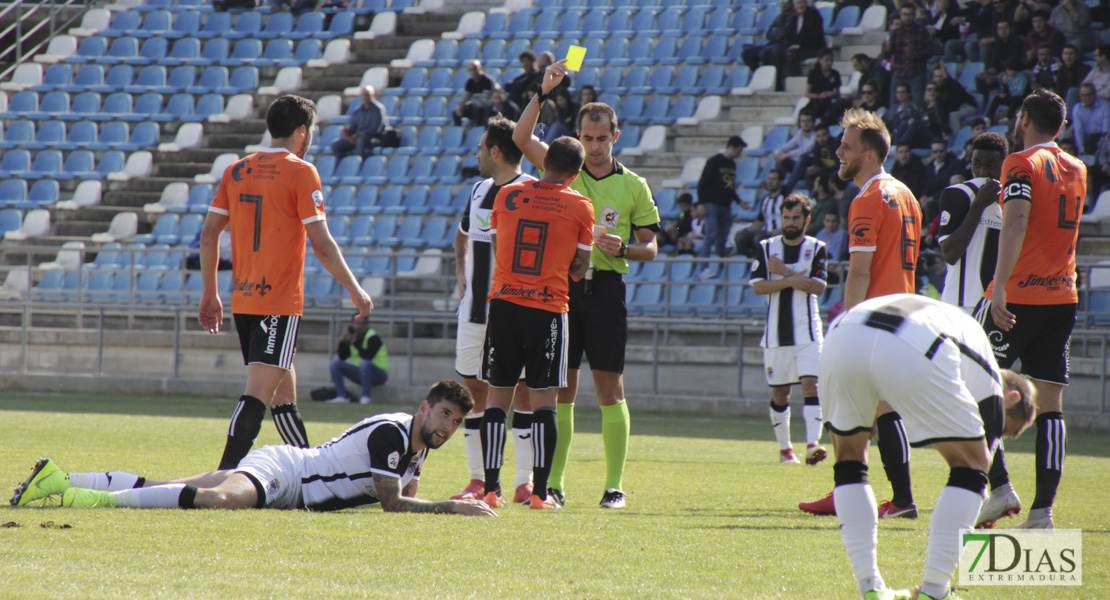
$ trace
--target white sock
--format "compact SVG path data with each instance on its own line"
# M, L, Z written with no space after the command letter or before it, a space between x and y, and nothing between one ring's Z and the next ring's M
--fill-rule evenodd
M770 418L775 436L781 451L792 448L790 440L790 409L788 405L783 412L779 412L771 408L768 409Z
M959 529L973 529L983 501L983 496L962 488L946 486L942 490L934 507L930 523L929 541L921 591L931 597L938 598L945 596L948 592L951 577L956 568L959 557Z
M470 479L475 480L484 481L485 475L483 464L483 452L481 444L480 429L476 427L473 429L468 428L464 429L464 442L467 458L467 462L470 473ZM466 422L475 419L479 427L485 411L473 413L466 417Z
M886 585L878 571L877 560L877 507L872 488L868 484L857 483L834 487L834 503L840 528L840 534L862 594L872 590L886 589Z
M532 476L534 455L531 437L532 437L529 418L529 427L525 428L512 428L514 440L516 472L514 488L521 486L532 481ZM532 415L521 411L515 411L515 413Z
M186 484L178 483L142 488L137 488L119 491L112 493L118 507L140 508L179 508L179 502L181 494Z
M71 487L104 491L119 491L136 487L143 478L131 473L115 471L107 473L100 472L88 473L69 473Z
M820 405L805 405L803 408L803 417L805 424L806 431L807 445L819 443L822 434L823 422L821 407Z

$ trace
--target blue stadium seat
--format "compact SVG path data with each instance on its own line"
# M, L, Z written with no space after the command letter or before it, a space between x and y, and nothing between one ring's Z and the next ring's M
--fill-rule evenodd
M521 10L512 14L508 21L505 32L490 31L488 37L500 39L525 38L524 32L529 31L531 27L534 13L530 10ZM486 16L488 25L493 14Z
M476 148L467 148L464 146L465 130L460 126L450 126L443 130L442 142L445 153L458 155L472 151L476 151Z
M292 66L305 65L308 61L318 59L322 56L323 50L321 41L317 39L305 39L298 43L292 59L283 61L278 64L281 66Z
M65 140L55 144L55 147L61 150L73 150L81 148L86 148L98 139L98 128L97 124L91 121L77 121L70 127Z
M453 192L451 187L446 185L441 185L434 188L430 193L426 206L431 213L453 215L454 213L452 203Z
M426 215L432 211L427 205L429 192L427 185L417 185L408 190L400 207L392 207L386 210L386 214L393 214L402 215L406 214L415 215Z
M706 20L704 33L724 36L728 36L732 35L736 32L736 28L729 25L732 21L734 17L734 11L728 6L719 6L711 11Z
M707 18L709 14L710 8L706 6L693 6L686 11L683 17L680 29L677 34L669 34L673 35L691 37L699 37L711 34L712 27L707 26ZM728 12L726 8L724 15L727 21Z
M517 37L534 39L552 37L558 29L559 11L554 9L544 9L537 14L530 30L523 31L518 33Z
M177 94L186 92L187 89L194 86L196 82L197 67L190 65L182 65L174 68L168 74L166 86L152 90L157 93L170 94Z
M320 178L323 182L327 178L332 176L335 170L338 161L336 156L330 154L317 157L314 163Z
M612 8L607 20L604 24L604 30L599 32L589 32L591 36L598 36L607 38L620 37L630 37L632 29L631 24L635 8L625 6ZM603 11L606 9L598 9Z
M168 213L160 216L155 223L150 233L146 234L139 234L134 237L134 242L141 244L150 244L155 243L160 237L175 238L180 219L177 214Z
M642 123L646 122L642 117L644 109L644 96L640 95L628 95L621 104L620 115L621 120L626 123Z
M420 242L421 246L426 246L434 248L445 249L453 246L453 234L449 231L452 224L445 216L436 216L429 219L425 225L422 233Z
M632 118L625 117L624 121L635 124L650 124L654 123L669 124L667 114L670 108L670 97L660 95L652 97L649 101L642 114Z
M262 29L262 16L259 12L249 11L240 13L233 28L221 36L234 40L250 37L257 37Z
M123 170L125 163L125 156L121 150L113 150L107 152L101 156L97 164L95 175L83 177L85 179L96 179L101 180L107 178L108 174L120 172Z
M102 93L122 92L127 86L133 85L134 73L134 68L129 65L116 65L109 68L102 84L94 86L90 86L89 90Z
M358 175L360 169L363 161L360 155L353 154L344 157L338 162L335 171L325 179L322 178L322 182L329 185L336 185L340 183L347 184L356 184L361 183L361 179Z
M780 13L779 8L768 6L760 12L754 27L739 30L739 34L746 35L761 36L771 28L774 20Z
M228 68L223 66L213 66L205 69L201 74L198 81L194 85L186 87L184 91L190 94L202 94L219 90L228 86Z
M7 112L0 113L0 118L6 119L27 118L31 118L38 110L38 94L30 91L24 91L14 94L9 100Z
M59 301L63 299L63 291L66 277L69 273L58 270L51 270L45 272L37 285L31 291L31 298L36 301ZM77 272L69 272L76 276Z
M575 38L582 37L583 33L582 28L582 20L584 11L574 8L567 8L560 16L558 22L557 37L570 37Z
M315 275L306 277L304 287L305 294L304 301L307 306L317 306L322 307L335 306L339 304L339 299L336 290L336 280L329 274Z
M199 38L188 37L177 40L174 44L169 53L161 62L162 65L169 66L176 66L188 63L196 63L201 57L201 46Z
M224 99L222 95L213 93L202 96L197 100L194 111L191 115L187 115L182 119L187 122L202 122L207 121L210 116L223 113L224 107Z
M379 187L375 185L367 185L359 188L356 198L356 204L359 214L369 214L373 212L381 212L377 210L378 198Z
M360 176L362 183L376 185L385 185L389 180L386 174L387 159L383 156L379 155L374 155L365 160L360 171Z
M617 94L625 91L621 84L624 77L622 68L612 66L604 69L601 73L596 88L606 93Z
M54 64L47 68L43 76L41 84L30 87L31 91L38 92L61 90L72 83L73 75L73 70L71 66L67 64Z
M27 202L27 206L21 206L17 204L17 208L42 208L58 202L60 194L60 185L58 181L51 179L41 179L32 185L28 194Z
M397 217L392 215L383 215L376 218L374 222L374 228L371 241L366 245L376 244L380 244L382 240L394 236L397 228ZM400 188L397 188L399 197L400 194ZM370 261L373 262L373 257Z
M481 31L474 33L468 33L463 36L468 39L480 39L497 38L504 39L508 37L508 15L503 12L492 12L485 15L484 23Z
M578 90L587 85L597 87L600 74L598 67L592 66L584 66L577 75L574 82L574 89Z
M105 271L95 271L88 274L80 286L80 301L101 304L115 302L117 297L113 292L115 284L116 273ZM121 284L130 284L130 273L118 273ZM68 289L67 285L62 289ZM67 301L72 300L71 296Z
M245 38L237 41L234 46L230 56L222 64L229 66L239 66L247 64L254 64L262 55L262 43L259 39L253 38ZM292 46L290 41L287 46Z
M31 161L31 157L29 151L22 149L6 152L0 160L0 178L7 179L18 177L22 177L24 173L30 169ZM20 197L21 200L26 198L26 187L24 184L24 191ZM14 189L12 185L9 190Z
M66 133L66 126L64 122L56 120L40 122L35 137L34 141L24 144L23 147L30 150L39 150L48 148L52 148L58 144L64 142Z
M372 235L374 224L374 217L363 215L352 219L350 225L349 234L352 245L358 247L367 245L373 240Z
M339 215L348 216L353 215L358 211L355 202L356 188L352 185L344 185L335 189L331 195L327 198L327 204L326 208L329 215Z
M656 26L658 15L658 11L653 8L642 8L633 16L630 31L613 31L614 35L620 37L630 37L643 36L649 38L654 37L659 35L659 31Z
M194 36L203 39L222 38L226 39L227 34L231 29L231 13L227 12L214 12L207 15L203 27Z
M129 93L113 93L106 98L99 112L91 116L95 120L101 121L124 120L132 115L132 95Z
M274 39L289 39L286 35L294 29L294 18L292 14L287 12L279 12L270 15L264 28L253 37L265 40Z
M10 179L0 182L0 206L10 207L23 205L27 201L28 189L27 182L21 179ZM0 169L4 166L0 163Z
M28 116L33 119L63 119L70 110L70 98L68 93L59 91L45 93L42 97L37 111L21 116Z
M187 203L182 206L171 206L168 208L169 212L185 213L206 214L208 206L210 205L213 193L211 184L195 184L190 189Z
M228 59L230 52L230 42L227 38L218 37L206 41L201 52L200 59L192 61L186 61L186 64L191 64L197 66L210 66L222 63Z
M479 59L485 67L493 67L502 68L508 66L510 62L515 63L517 60L515 56L506 56L506 41L499 39L487 40L482 47ZM462 47L460 44L460 55L462 52ZM465 60L461 56L459 60Z
M129 141L118 145L117 148L126 151L133 151L156 147L160 142L160 129L158 124L153 122L140 122L135 127L130 136Z
M65 163L60 171L54 175L54 178L60 180L72 180L93 173L95 166L95 158L91 151L83 150L79 150L68 154L65 159Z
M393 181L397 183L414 183L423 185L427 185L436 183L436 179L432 174L434 170L436 161L435 157L431 155L421 155L414 160L404 180Z
M703 76L703 82L706 86L705 92L708 94L726 94L730 93L732 89L739 87L746 87L750 79L750 68L745 65L733 66L729 71L727 76L723 82L715 86L709 85L714 82L706 80ZM706 74L708 75L713 67L706 68Z
M443 148L440 142L441 130L440 126L425 126L417 133L415 128L401 128L401 147L397 148L397 153L406 155L427 154L437 155L443 152ZM412 137L406 140L406 134Z
M620 94L629 93L642 94L648 94L652 93L652 89L648 85L649 73L647 67L643 66L636 66L628 70L624 77L620 86L616 88L605 87L605 91Z
M317 39L328 40L343 37L350 37L354 32L355 22L353 13L346 11L340 11L335 14L328 25L326 30L316 32L312 35Z
M621 125L620 134L614 146L614 153L619 154L620 151L638 146L641 134L641 129L639 125Z
M406 216L400 223L394 236L388 237L378 241L379 244L391 247L403 246L408 247L419 247L423 245L421 238L424 223L422 217L413 215L411 216Z
M107 38L100 36L91 36L82 41L78 46L75 54L66 58L64 62L80 64L94 62L98 58L103 57L107 51Z
M112 38L131 35L136 30L140 28L142 16L137 10L126 10L117 13L113 16L107 29L102 30L98 33L103 36Z
M349 235L350 221L348 217L344 216L333 216L327 220L327 226L333 238L339 246L345 246L349 244L351 240Z
M976 89L976 83L978 74L984 70L984 64L980 62L971 62L966 64L960 72L959 83L968 91Z
M0 211L0 238L1 240L6 232L18 230L21 226L22 220L22 213L19 209L13 208L7 208Z
M162 37L153 37L143 41L139 49L137 58L127 60L128 64L140 66L158 63L168 54L169 44L166 38Z
M447 99L443 97L430 97L424 102L422 118L423 123L427 125L434 125L445 126L451 124L451 116L448 111L447 104Z
M854 27L858 25L860 20L860 10L858 6L851 5L842 7L836 16L835 21L832 21L830 26L830 20L826 20L824 30L827 35L839 35L846 27Z
M297 40L319 36L324 32L324 25L325 15L320 12L308 12L300 15L294 30L286 35L289 39Z
M674 71L673 67L667 66L658 66L652 72L649 81L639 86L630 87L629 92L639 94L648 94L652 93L665 94L673 94L683 88L676 88L672 83L674 76ZM646 72L646 67L634 67L634 69L639 68L644 68Z
M62 162L62 157L60 151L52 149L41 151L37 153L29 169L20 175L26 179L38 179L50 177L55 173L61 170Z
M438 160L434 173L437 183L446 184L456 184L462 182L462 177L460 173L461 165L460 159L456 156L441 156Z
M761 146L753 149L750 148L745 150L745 154L749 156L760 157L766 156L770 154L785 143L788 139L790 134L788 126L777 126L768 131Z
M148 273L145 275L155 276L160 278L160 282L157 289L159 293L156 297L149 298L147 301L151 303L162 303L176 305L184 303L183 292L185 286L184 279L184 273L177 271L171 271L164 273Z
M426 85L430 93L435 95L452 96L459 92L459 88L452 87L452 72L450 68L444 67L439 67L430 72Z
M400 123L408 125L420 125L424 123L423 112L423 99L417 96L408 96L403 99L400 105L399 111Z
M171 39L177 39L191 37L201 29L201 23L200 12L193 10L186 11L177 13L173 20L171 30L163 33L164 37Z
M94 59L98 64L113 65L124 63L130 63L138 59L139 42L137 38L129 37L118 37L112 40L111 44L105 54Z
M415 67L406 71L397 87L391 87L384 90L384 95L397 96L413 94L410 90L418 88L425 88L427 85L427 71L425 68Z
M413 177L409 174L410 166L410 160L408 156L395 156L389 159L386 171L386 179L390 183L405 185L413 183Z
M160 121L173 121L182 120L194 113L194 95L185 93L178 93L171 97L167 103L164 110L155 120Z
M128 94L140 94L154 91L167 86L167 73L165 67L158 65L149 65L141 69L135 78L133 83L123 86L122 91Z

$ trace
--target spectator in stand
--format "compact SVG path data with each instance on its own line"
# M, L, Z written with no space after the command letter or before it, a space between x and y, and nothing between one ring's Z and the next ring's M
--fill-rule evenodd
M1006 68L1007 62L1016 57L1020 64L1023 59L1026 45L1025 41L1012 34L1012 25L1005 20L997 24L997 34L992 45L991 61L984 61L984 70L977 75L977 91L986 96L999 87L999 80Z
M1043 89L1053 90L1058 75L1057 72L1062 66L1062 62L1053 55L1052 47L1049 44L1045 43L1038 46L1036 53L1036 59L1031 70L1031 76L1030 78L1032 89Z
M763 37L764 44L747 46L742 52L742 61L753 71L763 64L773 64L774 55L781 51L777 48L784 43L794 15L792 0L785 0L780 3L780 11Z
M863 53L858 53L851 58L853 69L861 74L860 80L864 85L870 83L875 91L875 96L871 103L884 107L889 106L889 100L891 93L890 83L891 79L890 73L884 67L881 61L873 58ZM863 86L861 84L861 96Z
M811 188L811 198L813 202L813 210L810 217L815 217L807 228L805 234L813 236L824 226L824 214L831 214L836 215L838 211L835 197L827 179L831 176L835 178L835 173L831 175L823 174L816 177Z
M691 207L691 217L689 221L688 229L685 233L678 241L678 252L681 254L690 254L700 256L709 243L705 237L706 211L706 203L699 202Z
M822 124L815 128L813 149L798 160L786 182L785 187L792 191L800 182L809 188L815 178L824 174L835 174L839 169L839 159L834 155L839 146L839 140L832 137L828 125ZM813 218L813 222L820 226L820 218Z
M486 123L491 118L499 116L514 122L520 118L521 110L517 104L510 100L504 90L495 88L491 93L490 98L490 103L487 109L488 112L485 118Z
M999 123L1008 122L1014 119L1015 113L1031 90L1030 76L1022 67L1022 62L1020 58L1015 57L1006 62L1005 71L999 82L1000 84L998 92L988 103L987 114L993 116ZM998 109L1003 106L1007 107L1005 113L999 113Z
M965 144L962 152L958 155L958 159L965 165L964 171L971 174L970 164L972 156L971 142L977 137L987 131L987 125L985 119L977 117L970 122L969 126L971 131L971 135L969 139Z
M925 179L921 194L914 194L919 201L923 215L923 227L928 227L936 218L939 214L939 203L941 194L951 183L953 176L964 175L965 163L961 162L955 154L948 150L945 139L933 139L931 146L931 154L932 160L925 168Z
M978 107L975 98L970 95L957 80L950 77L948 71L942 64L933 68L932 79L938 90L938 100L942 113L948 113L947 133L951 134L959 131L963 118L971 116L978 112Z
M817 56L820 51L827 47L822 16L817 9L809 4L808 0L793 0L792 4L794 9L789 26L787 27L783 43L773 55L771 64L777 65L778 90L784 90L785 76L798 74L802 61Z
M958 15L951 19L951 24L959 29L962 35L958 38L949 40L944 43L944 62L960 62L965 59L974 62L980 61L980 50L979 39L989 36L991 32L990 25L990 14L992 10L991 0L977 0L977 2L968 2L966 8L959 11Z
M598 97L594 86L590 85L584 85L579 90L578 106L584 106L589 103L596 102Z
M1062 32L1048 24L1049 13L1045 11L1035 11L1032 16L1032 29L1027 36L1027 45L1026 62L1032 64L1037 58L1037 50L1041 44L1048 44L1051 50L1051 56L1061 56L1066 40Z
M802 157L813 149L816 139L814 131L816 118L813 112L803 109L799 114L798 121L798 128L790 139L782 146L776 149L772 157L778 169L785 173L792 172L795 165Z
M542 86L543 75L546 71L547 67L555 62L554 54L550 51L545 51L539 55L537 62L537 71L541 74L537 81L537 87ZM569 92L571 81L571 77L568 71L557 86L550 93L551 97L560 92ZM527 106L527 103L521 105L522 107Z
M1105 101L1110 101L1110 44L1102 44L1095 50L1095 68L1090 71L1083 81L1083 83L1089 83L1095 88L1097 97Z
M1068 43L1064 48L1061 59L1061 66L1056 70L1054 92L1066 99L1069 106L1075 103L1069 97L1077 98L1078 87L1093 69L1081 60L1081 56L1078 47L1074 44ZM1070 92L1073 88L1076 92Z
M1094 87L1089 84L1082 84L1079 93L1080 103L1073 107L1071 113L1073 136L1079 155L1094 153L1100 138L1110 131L1110 103L1097 98Z
M841 226L847 229L848 218L850 207L853 201L860 191L852 182L840 179L839 176L829 177L829 182L830 188L836 198L837 206L837 211L841 218Z
M915 198L920 196L924 187L926 175L925 168L921 161L912 151L911 147L907 144L899 144L895 151L895 161L891 168L890 174L904 184L914 194Z
M948 134L948 120L939 101L939 88L934 83L930 82L925 89L925 97L921 108L924 119L925 125L930 135L930 140L937 137L946 137Z
M764 239L781 234L781 212L780 207L784 199L782 183L784 174L775 168L768 175L764 183L764 187L767 192L760 201L760 211L756 221L736 233L734 240L738 253L753 258L758 250L758 243ZM703 278L714 275L712 271L703 271Z
M555 117L551 125L547 130L544 137L546 143L550 144L560 137L565 136L573 137L576 130L576 122L579 109L579 105L575 104L570 95L565 92L558 92L553 96Z
M1051 10L1048 20L1048 24L1061 32L1065 39L1082 49L1089 49L1091 45L1090 41L1091 37L1090 24L1092 19L1091 10L1084 0L1063 0Z
M676 200L676 205L679 211L679 215L675 222L664 227L662 231L657 234L657 241L660 249L666 246L672 246L676 247L675 254L680 254L678 246L681 239L690 233L692 217L692 196L688 193L682 193Z
M962 8L957 0L933 0L933 5L931 25L927 25L927 28L934 37L946 50L946 56L949 42L956 42L962 45L962 35L961 28L966 22L965 15L966 11Z
M979 31L979 56L969 56L973 62L977 60L989 66L997 61L1000 65L1006 58L998 59L999 54L1005 55L1006 51L998 46L998 24L1004 22L1011 24L1016 23L1016 11L1018 5L1010 0L992 0L989 5L991 9L986 12L984 20L979 23L979 29L985 26L985 30Z
M699 204L704 205L704 233L705 241L701 246L699 255L704 258L712 253L724 259L728 235L732 222L731 205L741 202L735 188L736 162L746 145L740 136L734 135L728 139L724 149L707 160L697 186Z
M878 91L881 87L873 81L867 81L860 86L859 95L852 100L852 107L870 111L883 118L887 111L885 104L885 96Z
M541 83L543 76L543 71L535 69L536 55L532 50L525 50L518 56L523 72L504 86L508 95L508 99L519 107L524 105L524 93L535 85Z
M375 99L375 89L369 85L360 89L360 107L353 112L348 125L342 131L341 137L332 143L331 148L337 159L341 159L353 151L364 158L370 155L374 147L381 146L381 137L386 128L387 120L387 113L385 107Z
M895 86L895 97L896 101L883 117L885 123L892 137L892 144L897 145L906 144L913 148L925 148L932 137L929 133L922 111L911 99L910 85L902 83Z
M499 87L496 81L484 72L480 61L472 60L467 66L469 77L465 85L463 98L454 111L453 117L455 125L461 125L464 117L469 119L473 125L485 127L488 121L489 107L492 91Z
M1061 139L1058 145L1062 151L1071 156L1078 158L1079 154L1073 140L1064 138L1066 139Z
M1092 196L1096 198L1103 188L1110 183L1110 134L1102 136L1097 146L1095 155L1096 163L1095 168L1089 169L1090 181L1089 189Z
M846 230L841 227L841 220L837 212L827 212L822 217L822 223L818 230L813 234L817 239L825 243L829 260L834 261L842 261L848 259L848 235ZM834 270L830 266L830 276ZM837 283L830 278L830 283ZM835 268L839 273L839 267Z
M909 84L913 99L922 97L926 81L926 63L933 55L933 41L928 31L916 22L916 5L911 2L905 2L900 9L900 20L896 28L890 34L884 46L884 51L891 59L891 83L896 87L900 84ZM897 100L892 96L891 100L892 104Z
M816 62L808 74L805 95L810 101L805 108L818 117L822 123L829 124L838 123L843 113L844 109L841 103L840 88L842 84L841 75L833 66L834 53L831 49L825 48L820 51Z

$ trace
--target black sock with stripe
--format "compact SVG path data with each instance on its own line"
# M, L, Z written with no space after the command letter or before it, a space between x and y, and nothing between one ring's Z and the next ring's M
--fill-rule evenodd
M485 473L485 493L500 492L500 472L503 461L503 453L506 435L506 412L498 408L486 408L480 430L483 454L483 465Z
M555 408L545 408L536 409L533 413L531 428L532 432L533 464L533 493L546 501L547 496L548 482L550 477L555 450L558 440L558 428Z
M305 426L301 416L296 401L282 405L271 407L271 416L279 433L286 444L300 448L306 448L310 447Z
M260 400L250 395L242 395L229 424L228 434L224 452L219 465L219 470L234 469L250 450L260 430L262 421L266 412L266 405Z
M1053 505L1061 477L1066 448L1066 429L1064 420L1061 412L1045 412L1035 418L1036 430L1035 455L1036 493L1031 509L1049 508Z
M994 454L988 474L991 491L1003 486L1010 482L1005 462L1004 451L1000 444Z
M909 463L909 447L901 417L895 411L880 416L875 420L878 432L878 445L882 462L893 492L892 502L896 507L905 508L913 503Z

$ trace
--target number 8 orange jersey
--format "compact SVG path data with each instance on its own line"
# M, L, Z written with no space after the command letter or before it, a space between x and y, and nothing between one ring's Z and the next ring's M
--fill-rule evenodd
M278 315L301 315L303 310L303 284L306 247L306 224L325 219L321 181L315 167L284 149L263 149L235 163L226 169L209 211L229 216L233 261L233 284L230 311L235 314Z
M1006 284L1007 303L1037 305L1077 304L1075 251L1078 235L1078 226L1087 190L1087 170L1085 164L1058 148L1055 143L1040 144L1008 156L1003 163L1002 198L1004 216L1007 202L1013 199L1021 199L1031 203L1026 232L1016 264ZM986 291L985 296L991 298L993 283Z

